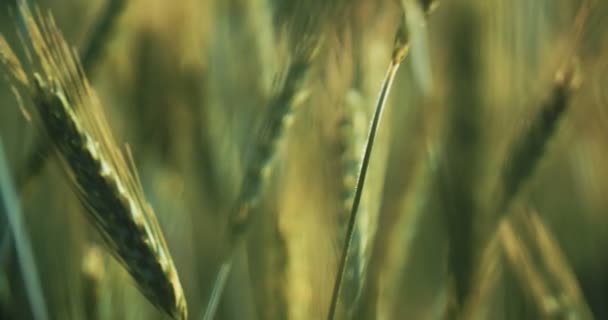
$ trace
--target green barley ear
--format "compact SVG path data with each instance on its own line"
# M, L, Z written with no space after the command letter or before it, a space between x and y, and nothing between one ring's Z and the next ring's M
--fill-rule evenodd
M284 22L283 26L286 32L285 37L290 49L288 62L283 79L279 88L271 94L268 100L263 122L253 137L253 145L241 186L239 195L229 219L229 236L232 242L238 241L247 229L251 219L251 213L257 205L263 191L275 158L277 147L287 127L291 122L295 109L305 101L309 93L306 89L307 78L323 44L322 29L314 23L321 18L301 21L301 17L293 16L294 12L283 14L289 17L296 17L294 22ZM295 8L286 11L294 10L302 6L302 2L295 2Z
M313 7L320 6L318 16L308 19L297 10L306 10L307 6L306 2L297 1L293 3L285 3L286 8L279 8L277 22L284 32L283 36L289 47L289 61L279 88L271 94L268 100L263 122L253 136L253 145L237 200L229 218L229 236L233 242L238 241L250 223L251 213L255 208L261 195L265 188L265 183L275 159L277 146L283 136L284 132L292 121L294 110L307 99L309 93L306 87L309 73L323 45L323 28L328 9L322 2L309 4Z
M236 249L244 240L265 189L277 155L277 148L282 139L287 128L292 121L295 109L306 100L309 93L306 87L309 74L323 44L323 39L320 28L312 21L306 20L287 23L279 18L279 22L286 32L285 39L289 46L289 60L282 80L278 89L272 93L268 99L262 122L258 129L252 136L252 145L238 195L229 213L226 234L228 241L227 255L219 270L214 282L211 296L202 317L206 319L213 319L232 265L233 256ZM301 7L304 2L295 2L295 7L285 11L295 13L290 11ZM291 16L288 12L284 16Z
M557 129L559 121L567 110L573 92L579 85L575 67L571 65L557 71L549 97L542 103L538 112L531 122L529 126L513 144L510 153L510 158L505 165L502 172L502 197L499 203L498 213L502 215L507 213L512 202L524 184L532 175L540 160L544 154L547 144Z
M295 56L293 62L288 66L287 74L281 89L270 98L264 122L254 139L254 149L246 169L239 196L236 202L236 207L231 213L229 224L229 236L232 242L238 242L250 224L252 211L257 207L259 199L263 191L275 157L278 144L281 139L295 109L306 98L307 94L304 88L307 75L313 58L312 51L306 51L302 49L304 54Z
M132 161L118 149L102 110L99 99L86 78L77 57L66 43L50 16L44 16L37 12L35 16L23 2L19 4L19 16L25 27L24 46L33 53L29 61L32 71L25 73L22 68L15 66L13 55L6 44L1 46L4 65L12 76L18 92L23 96L35 123L41 127L53 144L69 179L92 223L101 236L112 255L125 267L144 296L156 307L176 319L187 319L186 301L175 267L153 210L146 200Z
M576 55L576 51L580 48L582 36L586 26L589 15L595 4L592 0L583 2L575 19L571 36L571 45L566 52L561 65L555 74L548 98L542 102L538 112L524 131L514 142L509 151L510 157L505 164L500 177L501 189L500 198L496 209L498 214L503 215L508 213L511 203L534 172L545 151L547 144L554 134L560 121L569 106L571 98L574 92L581 84Z

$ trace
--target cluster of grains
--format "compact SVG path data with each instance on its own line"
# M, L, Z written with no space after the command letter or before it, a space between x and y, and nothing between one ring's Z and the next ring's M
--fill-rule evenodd
M108 249L127 270L140 290L152 304L176 319L185 319L187 315L185 298L175 268L153 210L146 201L133 164L116 146L96 94L89 84L75 55L65 42L50 17L44 17L37 12L36 17L25 4L20 4L20 17L26 26L25 51L33 50L33 55L29 54L32 73L26 73L4 39L0 40L0 50L3 62L13 79L16 94L23 99L24 109L45 132L63 162L65 170L91 221L103 239ZM33 107L25 107L30 101Z

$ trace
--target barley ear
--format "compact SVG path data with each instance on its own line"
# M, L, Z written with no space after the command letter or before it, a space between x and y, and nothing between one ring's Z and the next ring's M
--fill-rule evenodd
M117 147L97 96L85 76L77 57L66 43L50 16L44 16L38 12L34 15L24 3L20 3L19 16L26 28L24 46L32 50L31 70L27 77L30 85L20 90L20 94L27 99L24 103L34 116L34 121L46 134L62 162L65 173L85 209L87 216L100 235L109 251L126 269L143 295L156 307L176 319L186 319L187 315L185 298L175 267L152 208L146 201L131 158L126 157Z
M94 28L87 42L80 55L83 67L88 77L90 77L103 53L104 46L108 43L112 30L115 26L118 19L126 4L126 0L110 0ZM41 172L45 167L49 158L53 156L51 142L47 141L44 137L37 136L31 149L22 164L17 170L17 176L16 183L18 191L24 190ZM4 46L6 42L2 43L3 38L0 42L0 51L10 52L10 47ZM23 74L24 77L19 77L27 82L27 77Z
M240 245L245 237L264 191L277 154L277 148L282 139L287 128L291 122L295 109L307 99L308 93L305 86L313 62L317 55L321 44L318 37L307 37L295 48L287 68L285 77L280 88L269 98L263 122L253 139L253 149L250 155L238 196L233 207L229 213L227 230L228 246L228 256L222 264L214 281L211 297L203 314L203 319L213 319L227 279L231 269L235 248Z
M538 112L534 117L529 126L514 142L509 153L510 157L504 167L502 173L503 192L498 211L502 216L507 213L512 202L526 181L530 178L545 152L548 143L555 133L559 122L567 109L573 92L578 86L578 81L573 67L557 71L549 96L542 104Z
M557 129L558 124L569 106L571 97L576 90L581 84L581 79L578 68L576 53L580 46L583 33L585 29L590 12L595 4L594 0L585 0L581 6L575 19L572 31L570 35L571 44L566 52L561 65L556 72L553 80L548 98L542 102L538 112L530 124L512 145L509 153L510 157L504 165L501 177L502 190L497 210L500 215L507 214L512 201L517 195L533 173L545 152L547 144Z

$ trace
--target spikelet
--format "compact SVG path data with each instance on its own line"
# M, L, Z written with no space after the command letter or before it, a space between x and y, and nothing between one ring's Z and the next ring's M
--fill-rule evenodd
M510 154L510 158L505 165L502 172L503 191L498 213L502 215L507 213L513 199L518 193L526 181L530 178L545 152L548 143L557 129L559 121L567 110L570 99L574 91L579 85L579 81L576 76L574 67L570 66L558 71L552 86L550 95L542 104L538 113L531 122L531 124L515 142L511 148Z
M281 86L269 97L263 121L257 132L253 135L252 148L241 184L238 196L229 214L226 232L228 241L227 256L222 264L214 282L212 293L203 316L205 320L214 318L217 306L222 295L226 281L231 269L233 256L235 249L243 240L254 216L255 211L266 188L267 181L277 154L277 148L287 128L292 121L296 107L302 104L308 96L306 88L306 82L314 61L317 56L322 43L322 39L309 24L305 24L302 31L292 25L288 28L290 32L288 40L294 41L291 45L290 59Z
M356 89L352 89L347 98L345 109L339 125L339 145L341 168L342 187L341 194L342 205L338 214L339 236L339 242L343 244L355 194L356 183L360 162L360 146L365 144L365 118L361 110L363 100ZM364 203L360 208L355 226L353 231L350 256L345 267L343 285L343 292L340 297L347 313L354 311L360 297L366 265L365 254L366 237L368 236L367 219L369 215Z
M289 61L281 87L269 98L265 115L262 125L254 136L252 153L247 167L235 208L231 213L229 225L229 236L233 237L232 242L236 241L246 229L251 219L251 211L256 207L261 194L265 188L265 183L276 155L276 150L286 128L291 122L293 114L297 106L302 104L308 96L306 88L306 81L312 65L319 52L322 42L322 38L314 32L314 28L308 26L302 31L291 30L292 34L297 34L299 42L293 44Z
M558 128L559 122L567 111L572 96L581 83L576 54L581 45L581 39L587 24L587 19L594 5L594 1L584 1L579 10L574 23L571 35L571 45L566 51L561 65L555 74L548 98L542 102L539 109L530 124L514 142L509 153L510 157L504 165L501 174L502 190L497 210L500 215L507 214L513 199L515 198L533 174L541 159L544 155L548 144Z
M34 120L45 131L61 159L67 174L92 223L100 234L110 252L129 272L139 289L154 306L176 319L187 319L186 303L178 276L153 210L146 201L132 161L128 160L116 146L98 99L85 76L76 56L67 45L50 16L46 18L38 12L34 15L25 4L21 2L19 13L27 31L24 48L33 52L29 62L33 71L24 77L24 72L3 38L0 42L2 61L11 75L18 92L31 100L33 107L27 110L35 115Z

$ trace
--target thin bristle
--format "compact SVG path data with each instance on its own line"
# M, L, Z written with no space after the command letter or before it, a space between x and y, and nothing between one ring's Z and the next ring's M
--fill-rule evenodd
M498 232L501 240L501 244L505 252L508 261L518 277L523 288L528 291L530 295L540 309L549 316L551 310L548 310L551 306L547 303L550 297L550 291L546 284L543 280L540 273L533 265L531 254L515 231L511 222L507 220L500 224Z
M0 63L6 67L9 73L15 79L21 84L26 86L29 84L27 77L19 60L11 48L8 44L5 38L0 36Z
M544 223L539 215L532 211L525 216L526 225L532 239L534 239L536 249L542 258L544 267L548 270L551 277L562 296L563 311L566 313L574 311L583 319L592 319L591 311L585 300L577 279L572 269L560 247L558 242Z
M141 292L157 307L176 319L187 318L186 304L180 282L154 213L146 201L137 177L114 142L97 97L84 75L77 58L65 42L51 18L46 18L38 13L36 19L25 5L21 5L20 13L27 26L28 44L32 46L37 60L31 63L40 70L29 76L31 84L28 94L33 102L37 120L55 146L73 185L93 224L100 233L110 251L124 266L131 275Z
M511 215L500 224L498 235L501 239L501 243L512 270L520 281L520 288L528 292L529 296L533 299L538 310L544 317L553 319L571 316L580 319L593 319L588 307L584 301L576 279L571 272L567 262L562 257L557 243L550 235L537 215L525 213L518 215Z

